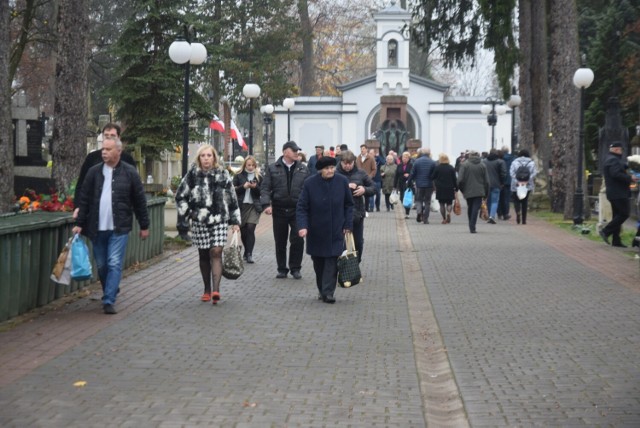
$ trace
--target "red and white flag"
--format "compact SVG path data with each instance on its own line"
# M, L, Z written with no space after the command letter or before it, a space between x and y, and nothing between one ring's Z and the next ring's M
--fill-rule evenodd
M234 121L232 119L231 121L231 128L230 135L232 139L236 139L237 140L239 145L244 149L242 150L248 150L248 146L247 146L241 133L238 129Z
M213 119L210 123L210 128L217 131L222 132L226 131L225 130L224 122L218 117L214 115Z

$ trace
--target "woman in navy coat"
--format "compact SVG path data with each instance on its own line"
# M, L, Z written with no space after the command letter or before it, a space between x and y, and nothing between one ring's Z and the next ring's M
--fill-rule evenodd
M296 218L300 237L307 239L306 252L312 257L319 297L326 303L335 303L334 295L337 281L337 261L344 249L344 235L346 231L351 231L353 223L353 200L347 177L335 174L336 159L325 156L317 160L316 167L319 173L311 176L304 182L302 191L297 204Z

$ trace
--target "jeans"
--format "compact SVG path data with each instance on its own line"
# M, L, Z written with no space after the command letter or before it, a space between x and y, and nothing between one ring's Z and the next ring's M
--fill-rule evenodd
M298 231L295 208L283 209L273 209L273 229L276 254L277 268L279 273L284 273L300 271L303 257L304 247L304 239L298 236ZM289 256L289 263L287 269L287 239L290 243Z
M333 256L329 257L311 256L313 263L314 271L316 275L316 285L321 296L328 297L334 297L337 281L338 272L337 267L337 261L338 257Z
M117 233L113 231L99 231L96 237L92 240L94 257L96 261L98 276L102 285L103 291L102 303L105 305L109 304L114 306L119 290L119 286L122 275L122 268L128 240L129 233Z
M497 187L490 188L489 203L489 217L495 220L496 218L500 196L500 189L501 188Z

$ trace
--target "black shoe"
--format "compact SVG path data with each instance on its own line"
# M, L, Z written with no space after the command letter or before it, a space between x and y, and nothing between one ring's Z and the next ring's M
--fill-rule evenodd
M294 278L298 280L303 278L300 272L298 271L292 271L291 274L293 277Z
M110 304L106 304L104 305L103 306L103 310L105 314L111 314L109 315L117 314L117 311L116 311L114 306Z
M335 298L331 296L323 296L322 299L324 303L327 303L332 304L336 302Z
M276 278L280 279L287 278L287 272L278 272L278 275L277 273Z
M247 254L246 258L245 259L247 263L252 264L254 263L254 261L252 257L252 254Z
M608 245L610 245L610 243L608 237L603 230L600 230L599 233L600 236L604 242Z

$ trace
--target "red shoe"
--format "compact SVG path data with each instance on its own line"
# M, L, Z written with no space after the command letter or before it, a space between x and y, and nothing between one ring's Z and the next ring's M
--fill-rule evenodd
M209 292L205 292L201 297L201 301L204 302L209 302L211 299L211 293Z
M220 293L216 291L212 293L212 303L213 305L217 304L217 303L220 299Z

